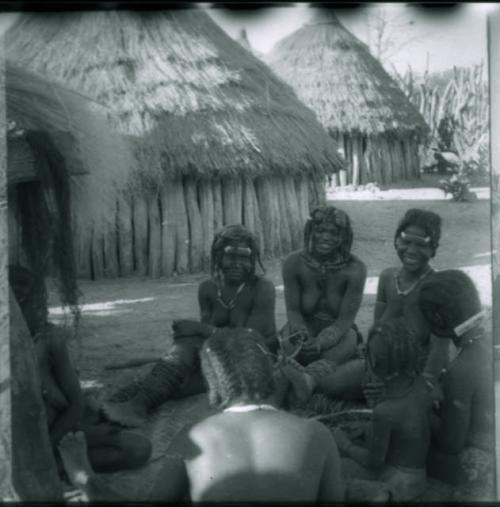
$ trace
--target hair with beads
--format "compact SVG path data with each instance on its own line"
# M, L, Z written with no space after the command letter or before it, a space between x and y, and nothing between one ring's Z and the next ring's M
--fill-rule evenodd
M396 241L402 232L409 226L416 226L422 228L430 238L430 245L433 249L433 256L434 256L438 247L441 234L441 225L442 221L439 215L431 211L415 208L407 210L403 218L399 223L394 238L394 243L396 246Z
M222 409L236 403L261 403L270 397L274 391L274 381L271 361L259 344L260 336L256 331L243 329L219 331L213 336L205 341L200 354L202 370L208 385L210 405Z
M477 289L470 277L460 270L452 269L436 272L422 284L419 293L419 306L432 331L445 331L449 333L457 326L472 316L481 311L481 303Z
M413 375L417 372L420 353L419 345L415 335L408 327L402 317L385 321L376 325L370 330L367 342L367 354L373 370L376 375L383 379L399 375Z
M252 275L255 275L256 264L258 264L263 272L265 272L260 256L260 251L256 237L246 228L240 224L226 226L215 235L211 248L211 268L212 276L219 275L220 271L225 247L233 245L246 245L251 251Z
M311 212L310 216L305 225L304 234L304 247L308 253L312 253L312 237L315 227L324 223L329 223L338 228L341 240L341 244L334 254L336 258L340 258L347 261L350 255L353 239L353 233L349 217L345 212L333 206L321 206L316 208Z

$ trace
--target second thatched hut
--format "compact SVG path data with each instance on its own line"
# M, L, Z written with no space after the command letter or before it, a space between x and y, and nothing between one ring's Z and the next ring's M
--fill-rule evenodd
M370 182L387 185L401 180L418 178L420 174L418 149L428 132L428 128L423 118L378 61L370 53L368 47L344 27L331 9L318 8L309 22L277 43L265 60L281 78L292 86L301 100L312 109L331 136L340 146L348 163L347 173L340 173L340 184L364 184Z
M228 223L243 223L258 235L264 255L272 256L286 253L301 244L303 225L311 206L324 201L324 178L345 166L326 132L310 110L300 102L291 88L282 82L260 61L228 36L200 9L150 12L117 11L23 15L7 34L6 44L9 57L93 98L106 106L117 131L127 137L134 149L133 172L122 174L127 186L117 192L117 205L111 226L97 221L91 231L76 236L80 275L96 277L135 274L157 277L208 268L210 243L215 230Z

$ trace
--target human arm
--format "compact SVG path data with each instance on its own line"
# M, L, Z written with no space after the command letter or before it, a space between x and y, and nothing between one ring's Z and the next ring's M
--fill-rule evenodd
M291 333L300 332L308 336L307 325L302 313L301 302L301 287L298 274L300 267L300 256L296 253L291 253L284 261L282 265L282 274L284 285L284 294L287 317L288 325Z
M376 296L376 300L374 310L374 323L377 323L383 315L387 306L387 296L386 292L387 282L390 275L391 269L387 269L381 272L379 277Z
M179 456L165 456L163 464L157 476L151 491L150 501L168 502L183 501L189 496L189 478L184 460Z
M320 430L321 448L325 454L325 460L321 474L317 500L321 503L343 502L345 498L345 486L341 470L341 461L338 449L335 441L327 429L324 428Z
M49 429L49 434L53 448L55 448L63 436L69 432L76 430L82 418L84 409L84 400L77 374L72 364L66 344L65 337L61 332L53 331L47 338L49 342L51 360L53 367L54 380L67 400L67 406L57 414Z
M474 381L465 369L465 364L455 363L453 368L445 375L442 381L443 391L443 399L440 405L439 416L439 423L434 425L433 432L433 440L437 448L447 453L452 454L458 453L465 445L469 430L471 415L471 405L474 389Z
M342 298L336 322L319 333L318 338L321 350L326 350L336 345L349 329L352 328L355 319L361 305L367 273L366 266L361 261L357 260L350 266L346 290Z
M342 430L335 430L334 435L339 447L344 454L363 466L376 469L384 465L386 456L390 441L391 427L390 417L380 410L375 409L373 413L372 429L368 433L370 437L368 449L353 444L347 436Z

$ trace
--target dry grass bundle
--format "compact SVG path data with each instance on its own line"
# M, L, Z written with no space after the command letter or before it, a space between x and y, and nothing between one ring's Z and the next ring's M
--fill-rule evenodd
M342 160L313 113L298 100L291 88L283 83L261 62L249 52L233 41L201 10L187 10L144 12L113 11L76 13L40 13L22 15L6 36L7 55L24 65L86 94L108 107L110 117L119 133L135 137L136 181L155 187L166 179L181 176L213 177L246 174L250 176L297 173L331 174L343 166Z
M357 133L371 135L389 133L399 137L414 133L418 135L425 133L428 129L423 118L378 61L370 53L368 47L347 30L338 20L333 12L319 9L311 21L279 42L266 58L267 62L276 73L294 88L298 96L315 111L322 124L334 135L345 133Z
M87 226L91 226L93 222L111 217L114 212L117 194L123 186L123 174L127 172L132 157L129 148L123 139L113 133L103 113L104 107L94 104L91 111L89 99L80 94L53 83L34 73L29 72L7 61L6 74L6 91L7 113L9 120L14 121L17 127L26 131L45 132L49 134L52 141L64 157L70 173L78 175L72 179L72 197L75 207L75 213L87 218Z

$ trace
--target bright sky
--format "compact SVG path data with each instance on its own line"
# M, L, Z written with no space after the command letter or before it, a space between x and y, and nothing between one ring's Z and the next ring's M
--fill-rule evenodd
M370 34L373 40L373 29L368 30L368 23L374 20L373 15L376 9L385 9L389 19L398 19L397 24L407 26L392 31L396 47L405 46L388 60L388 65L393 64L399 72L404 72L410 63L414 71L421 72L425 71L428 53L429 55L429 71L441 71L455 66L467 66L482 60L486 62L487 48L486 26L487 12L500 6L493 4L456 4L454 8L424 9L402 3L386 4L371 4L355 8L338 10L337 14L342 23L363 42L369 43ZM306 22L313 13L314 3L312 7L305 3L264 9L253 12L229 11L204 5L210 15L232 38L237 38L241 29L245 27L249 41L253 48L262 53L267 53L277 41L296 30Z

